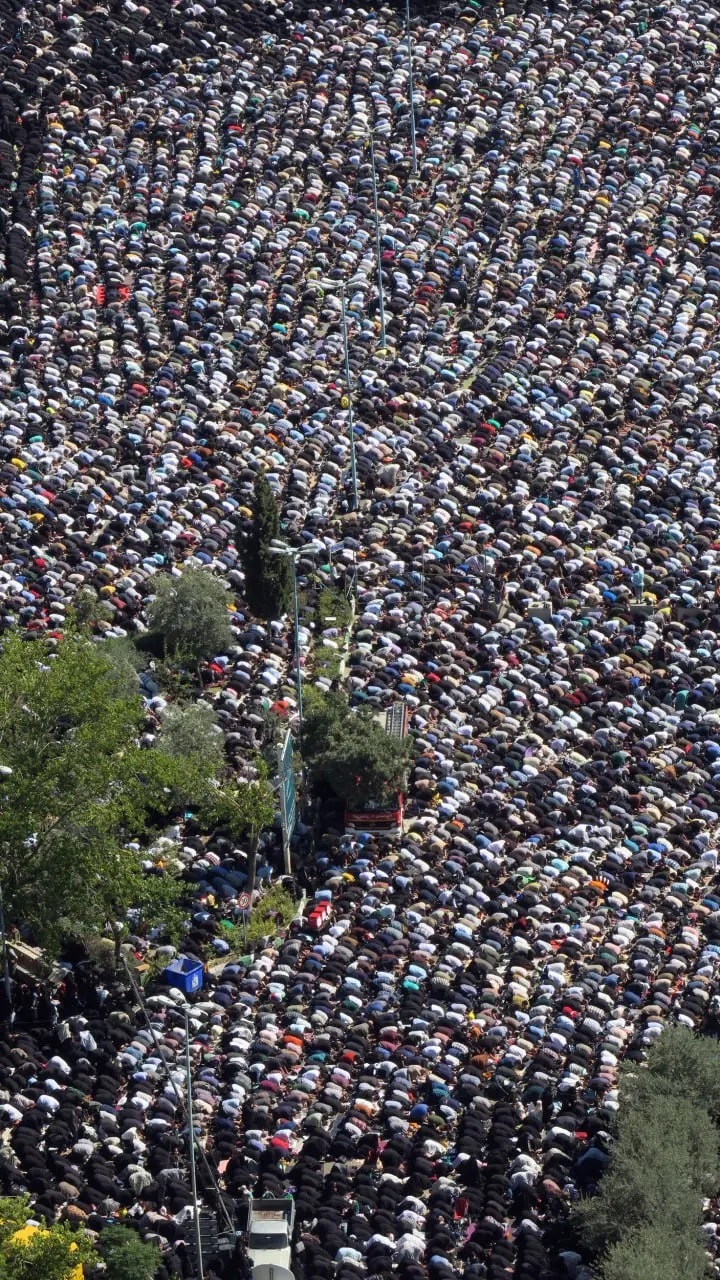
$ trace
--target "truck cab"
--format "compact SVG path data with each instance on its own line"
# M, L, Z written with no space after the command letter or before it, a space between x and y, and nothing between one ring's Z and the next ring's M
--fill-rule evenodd
M294 1280L291 1268L291 1247L295 1213L295 1206L292 1197L280 1199L264 1198L252 1201L249 1207L247 1252L253 1267L253 1280Z

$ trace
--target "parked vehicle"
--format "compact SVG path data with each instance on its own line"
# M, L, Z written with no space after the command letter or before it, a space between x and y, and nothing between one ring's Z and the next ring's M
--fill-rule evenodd
M294 1280L291 1269L291 1245L295 1214L295 1204L292 1197L278 1199L264 1198L251 1201L248 1219L248 1237L247 1252L253 1266L253 1280Z

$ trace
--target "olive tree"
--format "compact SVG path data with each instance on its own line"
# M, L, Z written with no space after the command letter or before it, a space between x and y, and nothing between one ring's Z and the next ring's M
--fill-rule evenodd
M197 665L205 659L227 651L233 642L228 613L230 598L222 585L203 570L189 568L177 576L162 575L155 578L155 594L149 604L147 612L150 629L161 637L166 655Z

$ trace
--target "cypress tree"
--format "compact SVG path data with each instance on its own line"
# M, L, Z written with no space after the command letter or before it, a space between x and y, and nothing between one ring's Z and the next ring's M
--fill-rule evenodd
M292 574L288 558L271 554L270 544L281 537L280 511L271 487L266 478L262 475L255 483L252 525L246 539L243 557L245 576L245 594L249 607L256 616L266 619L278 618L292 607Z

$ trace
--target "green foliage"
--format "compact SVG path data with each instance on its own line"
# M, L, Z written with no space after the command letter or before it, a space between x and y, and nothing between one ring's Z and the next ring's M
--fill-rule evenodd
M115 977L116 964L115 947L113 942L110 938L101 936L97 934L93 934L82 940L87 952L88 958L97 970L107 979Z
M661 1088L665 1095L692 1099L695 1103L708 1109L716 1123L720 1123L720 1046L716 1040L694 1035L688 1028L678 1026L670 1028L656 1041L648 1058L646 1070L626 1075L625 1088L632 1090L632 1096L639 1100Z
M157 747L171 757L189 758L199 757L206 761L214 771L219 769L224 759L224 737L212 708L206 703L199 703L170 707L164 716L157 740Z
M229 597L220 583L200 569L187 569L179 576L162 575L157 578L155 595L148 608L148 619L151 630L159 633L163 640L166 653L178 659L196 664L205 659L227 651L233 642L227 608Z
M671 1028L650 1048L646 1067L627 1069L621 1075L621 1102L609 1167L596 1197L581 1201L574 1212L575 1226L584 1246L599 1259L603 1280L698 1280L706 1270L700 1232L702 1199L715 1191L720 1173L720 1131L717 1126L720 1097L720 1046L714 1041L699 1039L685 1028Z
M384 729L367 710L352 711L344 695L336 693L321 696L316 691L308 700L304 728L304 744L306 760L313 783L326 787L348 804L361 806L368 803L385 803L403 788L408 758L405 743L386 735Z
M238 955L257 946L267 936L273 936L289 925L297 911L297 906L289 892L282 885L275 885L268 890L253 909L246 928L241 924L225 924L222 935L231 947L232 954Z
M270 544L281 537L280 512L270 485L265 477L259 477L255 485L253 519L252 526L243 549L243 562L245 574L245 594L249 607L256 616L266 619L275 619L289 611L292 606L292 571L288 558L271 554Z
M136 968L135 977L141 988L146 989L152 987L161 977L167 965L167 958L157 953L150 953L139 968L133 965L132 959L127 958L131 969Z
M95 589L89 586L83 588L76 594L73 605L73 611L76 625L80 628L92 631L102 622L111 622L115 613L114 607L108 602L101 599Z
M637 1106L630 1102L620 1109L616 1139L609 1169L602 1182L600 1195L582 1202L579 1209L584 1242L594 1251L601 1252L622 1239L626 1233L649 1224L664 1223L674 1231L682 1233L691 1223L700 1224L700 1198L712 1189L718 1165L718 1135L704 1111L690 1101L656 1094Z
M339 648L324 644L314 648L312 658L315 677L321 677L331 681L335 679L340 675L342 667L342 654Z
M343 591L332 588L325 588L318 593L316 609L317 621L321 630L329 626L337 627L341 632L348 627L352 619L352 607Z
M260 749L260 755L268 774L275 774L277 770L278 747L284 740L287 728L286 721L269 708L262 712L262 739Z
M84 936L123 916L129 907L139 908L147 920L165 912L177 897L177 886L170 876L145 876L136 851L127 847L131 841L142 841L190 802L202 802L209 789L210 770L203 760L172 757L160 750L145 751L137 745L144 718L140 697L123 694L113 661L93 641L71 633L57 647L43 639L30 644L15 637L8 638L0 655L0 857L0 871L9 921L29 923L36 941L51 947L67 932Z
M274 791L268 780L268 770L263 760L259 758L256 762L257 778L253 781L228 782L213 792L205 808L206 817L217 827L224 828L235 842L246 836L248 843L248 875L247 892L252 894L255 884L257 853L260 836L274 822L277 806Z
M708 1275L706 1254L699 1237L690 1239L686 1230L679 1235L661 1224L644 1227L628 1232L621 1241L611 1247L603 1265L603 1280L693 1280L703 1280Z
M176 662L171 659L156 659L153 664L153 675L164 696L174 702L185 703L197 695L197 682L188 671L178 666Z
M111 665L115 673L116 689L118 696L131 698L138 695L139 689L138 674L144 664L132 641L129 637L105 639L99 643L99 648Z
M26 1229L26 1224L33 1216L29 1198L25 1196L17 1198L0 1198L0 1280L74 1280L81 1266L88 1268L96 1264L98 1257L87 1236L80 1232L75 1232L66 1224L55 1224L38 1230Z
M160 1251L155 1244L144 1242L134 1230L120 1225L112 1225L105 1228L100 1235L99 1246L101 1255L106 1265L106 1280L152 1280L158 1269L161 1259Z
M246 835L251 845L256 845L263 830L272 825L277 807L273 790L267 779L267 772L263 763L257 761L258 778L253 781L228 783L214 793L210 802L211 812L217 825L225 828L233 839L239 839Z

